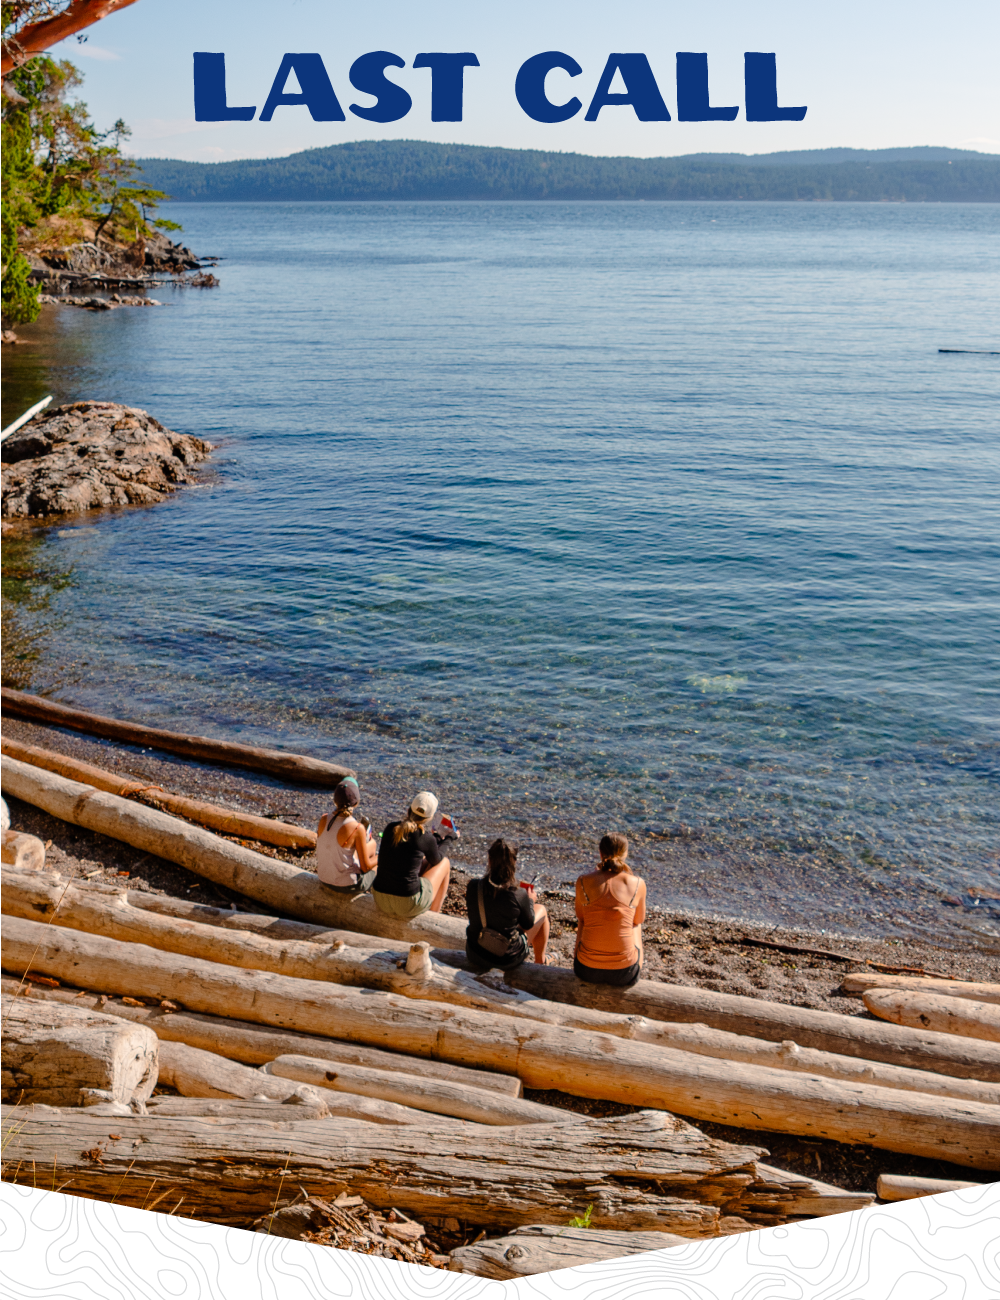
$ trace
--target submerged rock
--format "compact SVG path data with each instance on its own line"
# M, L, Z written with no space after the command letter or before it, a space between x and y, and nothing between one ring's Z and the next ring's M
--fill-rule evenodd
M211 444L191 435L174 433L143 410L109 402L89 401L48 408L2 444L2 516L6 518L35 518L114 506L154 504L191 479L191 469L211 453Z

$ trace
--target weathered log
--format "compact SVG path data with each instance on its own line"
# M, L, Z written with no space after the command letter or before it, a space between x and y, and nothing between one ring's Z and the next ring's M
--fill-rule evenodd
M234 1098L203 1098L164 1095L151 1098L146 1104L147 1114L162 1118L212 1117L234 1120L263 1120L267 1122L282 1122L297 1123L307 1120L331 1118L331 1112L316 1090L302 1088L280 1103L272 1099L263 1101ZM311 1099L309 1093L315 1093Z
M917 992L875 989L864 993L863 998L866 1009L879 1018L900 1025L927 1029L933 1032L952 1035L1000 1044L1000 1007L990 1003Z
M280 1186L294 1187L329 1200L348 1190L378 1209L397 1207L420 1219L450 1217L501 1228L529 1221L561 1225L591 1205L594 1228L666 1230L687 1237L712 1236L719 1228L720 1207L737 1214L743 1193L753 1183L756 1149L713 1140L675 1117L651 1111L575 1124L488 1129L488 1141L469 1143L469 1126L457 1123L447 1129L393 1128L340 1119L275 1124L216 1118L167 1119L154 1116L116 1119L112 1139L107 1120L67 1110L37 1113L11 1135L4 1157L13 1166L21 1161L21 1181L30 1180L32 1167L51 1169L55 1160L66 1192L138 1207L149 1200L154 1179L157 1193L170 1190L164 1209L183 1197L186 1212L223 1224L239 1225L273 1210Z
M0 860L4 864L27 870L39 870L45 866L45 848L43 842L34 836L4 828L2 832L2 845L0 845Z
M518 1073L527 1086L676 1111L723 1124L855 1142L986 1169L1000 1166L1000 1112L996 1107L714 1060L644 1043L386 994L230 967L9 916L3 930L3 963L8 970L32 968L57 979L157 999L175 997L193 1010L224 1011L231 1016L403 1050L409 1053Z
M224 808L208 802L170 793L159 786L123 777L91 764L76 760L52 750L4 739L0 743L0 752L14 759L125 798L136 798L141 794L166 811L225 835L238 836L283 847L315 848L318 839L315 831L280 821Z
M80 1105L82 1088L106 1091L110 1099L122 1105L146 1100L157 1083L158 1043L155 1034L145 1026L127 1024L117 1018L67 1006L45 1006L37 1008L26 1000L4 997L0 1002L3 1020L2 1063L2 1085L4 1101L67 1106Z
M426 1078L448 1080L511 1097L520 1097L524 1088L516 1076L469 1068L457 1064L360 1045L330 1037L318 1037L289 1030L274 1029L260 1024L185 1011L171 1012L158 1006L132 1005L100 995L87 994L81 997L70 990L27 986L21 988L21 996L28 994L32 1000L75 1001L134 1022L148 1024L163 1042L181 1042L248 1065L260 1066L284 1054L300 1054L383 1070L401 1071ZM0 985L5 992L16 992L20 981L3 976Z
M842 992L849 994L861 994L870 990L898 990L929 993L1000 1005L1000 984L903 975L882 975L870 972L853 972L844 976L840 986Z
M162 1042L160 1046L160 1080L185 1097L257 1100L265 1098L281 1103L302 1091L301 1084L240 1065L211 1053L175 1042ZM385 1125L407 1125L437 1129L452 1122L388 1101L326 1089L309 1088L308 1093L317 1093L333 1115L343 1118Z
M384 933L396 938L424 939L453 946L464 942L464 925L459 918L428 912L408 922L379 913L370 895L353 897L330 890L311 871L265 856L170 815L5 757L1 769L3 790L63 820L109 836L183 866L208 879L274 908L311 921L367 933Z
M754 1186L753 1193L753 1210L759 1213L775 1213L789 1217L816 1217L853 1211L871 1206L876 1197L871 1193L851 1191L802 1175L796 1175L758 1161L758 1176L765 1181Z
M881 1174L877 1180L877 1195L882 1201L895 1202L950 1192L984 1185L978 1183L955 1180L944 1180L907 1176Z
M356 946L371 941L353 933L315 931L319 935L345 934L350 944L339 939L330 947L303 940L275 941L260 933L233 932L132 907L131 901L141 895L117 886L66 884L58 874L19 873L7 872L3 905L6 912L29 919L52 919L61 926L249 969L266 970L306 979L320 979L492 1011L511 1016L621 1036L714 1057L846 1080L992 1103L1000 1101L1000 1086L881 1064L800 1047L791 1042L773 1044L695 1025L673 1025L640 1017L550 1002L510 988L495 976L477 976L422 958L428 978L413 978L394 953Z
M38 696L8 688L1 688L0 696L5 712L47 725L62 727L133 745L150 747L199 761L260 771L295 782L331 787L354 772L345 766L298 754L229 742L116 720L77 709Z
M506 1280L669 1248L687 1243L680 1235L660 1232L630 1232L537 1224L516 1228L508 1236L485 1240L453 1250L450 1254L449 1270L497 1280Z
M503 1097L460 1084L429 1079L401 1072L388 1072L305 1055L288 1054L280 1056L265 1066L262 1073L338 1092L345 1092L396 1103L402 1106L486 1125L519 1125L541 1123L576 1123L582 1118L574 1113L520 1099Z
M771 1041L791 1040L805 1047L959 1077L1000 1083L1000 1056L991 1047L985 1055L981 1053L982 1043L970 1049L970 1041L914 1028L879 1024L866 1019L685 986L640 979L632 989L620 990L585 983L563 968L526 963L506 977L509 984L543 998L674 1022L701 1023L712 1028Z

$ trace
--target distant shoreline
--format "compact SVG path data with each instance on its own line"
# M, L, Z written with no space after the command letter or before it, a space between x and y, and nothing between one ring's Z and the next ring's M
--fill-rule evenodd
M284 157L205 163L159 158L140 158L144 182L165 191L174 202L405 201L659 201L1000 203L1000 156L935 147L867 151L838 149L754 155L702 154L646 158L616 157L400 140L354 142L307 150Z

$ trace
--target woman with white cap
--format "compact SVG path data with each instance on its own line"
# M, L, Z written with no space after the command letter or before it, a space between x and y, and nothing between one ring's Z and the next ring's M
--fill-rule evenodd
M439 805L434 793L423 791L414 796L404 818L387 826L382 836L378 854L378 889L372 888L372 897L381 912L403 919L411 919L429 910L440 911L447 893L450 876L450 861L442 852L441 841L429 828Z
M360 800L360 790L356 779L348 777L333 789L334 812L320 818L316 851L317 873L322 883L339 892L353 894L367 892L376 876L377 848L372 836L367 818L361 818L357 811Z

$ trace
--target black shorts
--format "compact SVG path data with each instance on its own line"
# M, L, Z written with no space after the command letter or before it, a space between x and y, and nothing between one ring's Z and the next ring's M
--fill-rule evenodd
M498 956L488 953L474 941L466 938L466 956L477 973L484 973L495 968L505 972L518 968L527 958L530 951L526 936L523 931L519 931L512 940L511 951L503 956Z
M600 969L586 967L574 957L574 974L581 980L588 983L624 988L632 987L639 980L641 969L641 964L638 960L631 966L621 969Z

